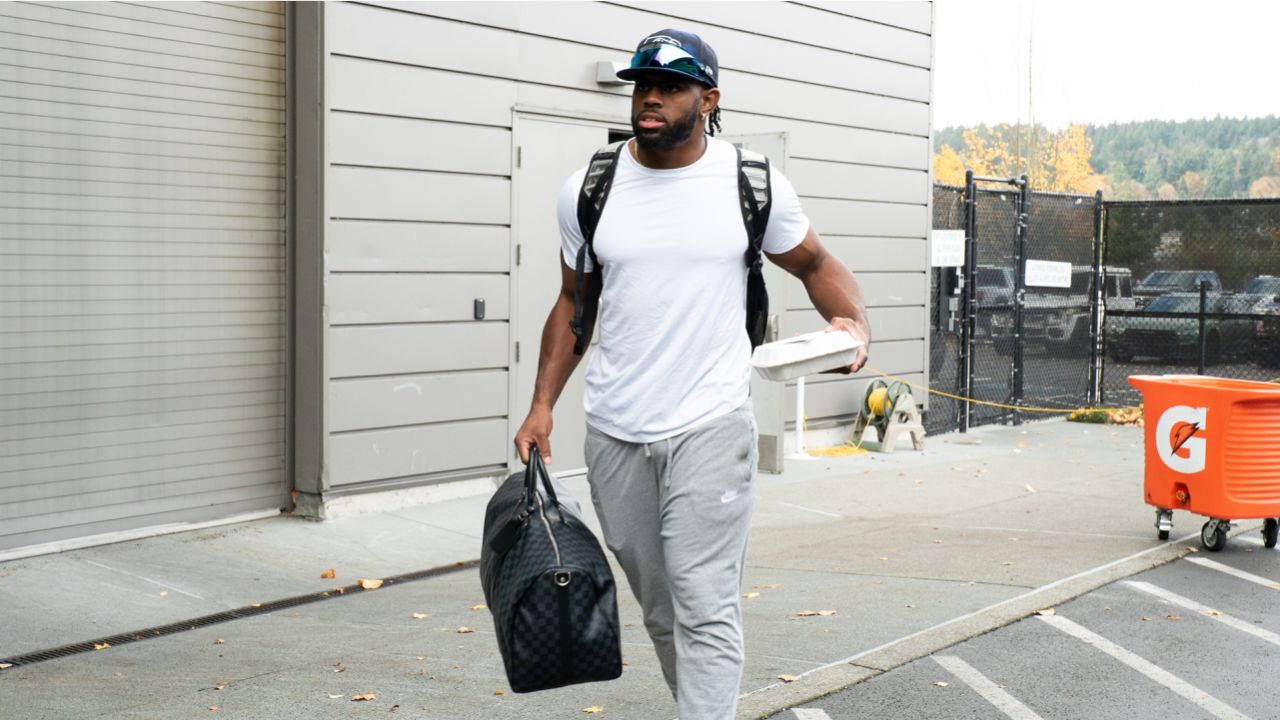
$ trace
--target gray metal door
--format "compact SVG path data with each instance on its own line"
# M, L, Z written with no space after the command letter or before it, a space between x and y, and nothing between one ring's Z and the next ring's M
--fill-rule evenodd
M287 499L283 467L284 389L284 10L281 3L104 3L4 3L0 8L0 27L19 43L0 69L0 121L5 139L0 148L0 283L0 552L21 547L120 538L119 533L172 523L211 520L278 508Z
M512 321L515 325L512 364L512 394L509 437L513 437L527 415L532 400L543 327L561 286L561 252L556 210L558 194L567 177L587 164L593 152L608 143L608 130L603 126L530 116L519 116L515 123L516 162L514 167L512 234L517 247L512 277ZM558 475L584 472L585 415L582 402L585 370L591 353L589 349L555 405L551 470ZM519 462L513 455L513 466Z

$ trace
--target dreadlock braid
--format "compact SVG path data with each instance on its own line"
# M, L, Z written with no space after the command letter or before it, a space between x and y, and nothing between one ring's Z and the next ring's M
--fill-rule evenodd
M722 131L720 120L721 114L720 108L717 106L710 114L708 119L709 127L709 135L714 136L718 131Z

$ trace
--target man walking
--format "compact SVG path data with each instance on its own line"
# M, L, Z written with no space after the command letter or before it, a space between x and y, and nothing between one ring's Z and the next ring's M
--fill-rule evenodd
M585 452L592 497L609 548L614 552L643 610L645 623L683 720L720 720L734 717L744 658L740 600L757 462L756 428L749 395L751 344L746 330L747 238L740 206L738 162L734 146L705 134L719 129L718 61L710 46L692 33L665 29L642 40L622 79L634 80L631 117L635 137L620 150L609 195L593 237L595 263L585 263L600 302L600 342L588 368L584 401L588 423ZM771 172L771 210L762 248L769 259L799 278L832 331L848 332L865 343L848 372L863 367L870 336L861 294L850 270L824 249L785 176ZM576 207L586 168L565 182L558 207L562 246L562 288L544 327L533 403L514 441L524 462L534 444L551 463L552 409L578 361L569 322L574 314L576 259L583 240Z

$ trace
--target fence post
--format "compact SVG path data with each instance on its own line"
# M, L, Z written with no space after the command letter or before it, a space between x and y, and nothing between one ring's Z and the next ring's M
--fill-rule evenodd
M965 398L972 398L973 358L974 335L975 331L976 277L976 185L973 171L967 169L965 179L965 257L963 279L963 293L961 299L961 360L960 395ZM964 434L970 428L970 404L966 399L960 406L959 431Z
M1092 266L1090 297L1090 326L1089 375L1087 397L1088 406L1097 406L1100 402L1099 398L1101 381L1100 375L1102 339L1099 335L1103 332L1102 319L1104 284L1102 259L1103 255L1103 194L1100 188L1095 194L1094 225L1094 243L1092 249Z
M1011 405L1020 406L1024 398L1024 316L1027 235L1029 220L1029 204L1030 198L1028 176L1024 174L1017 181L1019 188L1015 232L1015 273L1013 355ZM1015 424L1022 424L1022 416L1020 410L1015 410L1013 417Z
M1199 362L1198 375L1204 375L1206 371L1206 357L1207 353L1206 344L1206 324L1207 294L1209 283L1207 280L1200 280L1199 285L1198 339L1199 349Z

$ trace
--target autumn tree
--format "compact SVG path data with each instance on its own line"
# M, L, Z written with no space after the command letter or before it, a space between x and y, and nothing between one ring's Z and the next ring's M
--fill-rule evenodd
M1183 188L1187 197L1195 198L1202 197L1207 185L1201 174L1194 171L1188 171L1181 177L1179 181Z
M944 144L939 152L933 158L934 182L951 185L963 185L965 178L965 169L964 162L960 155L949 145Z

